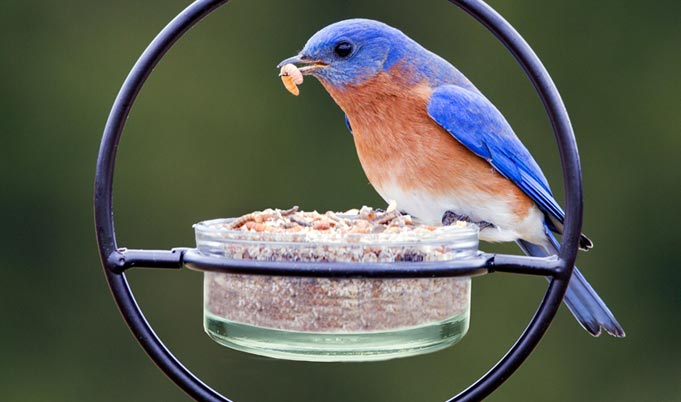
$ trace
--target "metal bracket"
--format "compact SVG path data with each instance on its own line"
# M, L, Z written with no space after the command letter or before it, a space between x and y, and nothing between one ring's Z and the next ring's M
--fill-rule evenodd
M136 302L124 274L125 270L134 267L164 268L177 269L185 263L197 269L215 268L214 260L207 263L196 251L186 249L164 250L126 250L117 248L113 219L112 193L116 152L126 119L137 95L155 66L169 49L184 33L227 0L197 0L175 17L153 40L138 59L125 80L114 102L104 130L97 162L94 197L95 223L101 262L114 299L126 323L149 356L167 376L193 398L200 401L225 402L231 401L210 388L183 366L168 350L149 325ZM468 388L449 400L451 402L480 401L495 390L514 373L534 349L547 330L559 307L566 290L577 252L582 219L582 189L580 163L574 134L562 100L550 76L530 47L508 22L481 0L449 0L485 26L506 46L519 63L534 86L548 114L557 142L562 165L566 199L566 218L559 257L553 259L500 255L486 257L467 268L459 266L432 267L433 272L451 275L469 268L471 274L493 271L547 276L551 278L547 291L533 318L510 350L494 367ZM263 273L308 274L322 274L320 267L304 265L244 264L240 266L230 263L218 268L228 270L259 270ZM401 275L416 276L424 274L425 266L405 268ZM387 267L374 266L376 274L387 275ZM347 270L342 274L349 275L357 268L340 267Z

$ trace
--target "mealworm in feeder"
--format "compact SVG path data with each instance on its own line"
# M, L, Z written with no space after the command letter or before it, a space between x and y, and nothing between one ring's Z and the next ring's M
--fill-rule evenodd
M296 86L303 83L303 76L299 69L293 64L286 64L281 67L280 74L279 74L286 89L293 95L298 96L299 94L299 90Z

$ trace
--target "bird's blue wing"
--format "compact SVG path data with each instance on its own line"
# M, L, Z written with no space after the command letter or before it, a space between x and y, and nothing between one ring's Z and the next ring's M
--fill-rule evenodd
M454 85L446 85L436 88L432 94L427 107L428 114L457 140L477 155L487 160L497 171L517 185L522 191L528 195L549 218L547 222L553 229L561 231L565 213L554 199L547 181L540 168L529 152L514 133L507 121L491 102L479 94Z
M346 127L347 127L350 132L351 135L354 135L353 131L347 115L344 115L344 119Z

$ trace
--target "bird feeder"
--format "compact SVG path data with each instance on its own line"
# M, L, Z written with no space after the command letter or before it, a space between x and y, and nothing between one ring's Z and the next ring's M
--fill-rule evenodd
M518 369L545 334L560 305L567 288L577 254L582 218L582 185L578 152L572 128L562 100L551 78L531 48L509 23L481 0L450 0L485 26L505 45L523 68L536 90L546 110L559 146L566 197L566 218L559 256L543 258L477 252L477 232L463 230L453 238L433 239L452 248L454 257L439 260L403 259L391 262L371 261L354 262L342 261L236 259L224 252L229 249L229 237L207 222L196 224L197 246L167 250L145 250L119 247L115 236L112 201L114 167L117 148L126 119L138 93L154 67L175 42L191 27L227 0L197 0L175 17L148 46L133 67L122 86L114 103L105 127L97 163L94 200L96 231L102 266L113 296L127 325L148 355L167 376L193 398L202 401L229 401L192 374L173 355L153 331L135 300L126 277L126 270L145 268L180 269L184 267L204 272L207 285L210 278L222 278L222 287L206 287L205 297L209 300L229 287L243 291L245 286L237 280L266 279L281 286L312 281L338 284L339 293L348 293L347 283L395 283L407 281L444 281L462 293L465 301L472 277L493 273L507 273L543 276L550 279L546 292L535 314L516 342L497 364L472 385L455 396L449 401L478 401L490 394ZM205 320L207 332L220 343L248 351L278 357L314 360L370 360L372 355L381 358L400 356L399 342L392 339L388 349L375 348L376 337L360 340L350 347L343 347L344 342L327 342L311 339L320 332L296 326L289 328L295 347L269 349L235 342L233 337L223 331L225 325L235 322L238 306L206 304ZM468 304L455 305L457 301L450 301L449 311L438 324L446 326L450 316L458 320L452 336L433 340L424 350L434 350L455 342L467 330ZM257 335L266 337L270 346L282 333L266 331ZM400 325L379 329L399 338ZM255 323L244 329L266 329L267 325ZM280 325L291 325L297 319L285 320L278 317ZM315 345L323 350L304 351L304 345ZM418 354L421 344L404 349ZM350 338L364 335L360 329L351 332ZM381 247L390 247L390 241L381 241ZM352 321L340 314L341 323Z
M226 273L211 271L204 273L204 327L207 333L220 344L244 351L271 357L311 361L357 361L382 360L431 352L453 344L464 336L469 326L471 280L470 276L425 278L335 277L309 277ZM296 207L285 211L270 209L236 218L211 220L195 225L197 252L216 261L232 263L236 260L264 263L274 262L321 263L333 272L337 263L363 267L364 263L382 264L389 268L396 263L415 262L423 267L454 263L463 264L478 254L478 226L462 222L455 225L434 227L412 223L411 218L396 211L376 211L368 207L347 214L300 212Z

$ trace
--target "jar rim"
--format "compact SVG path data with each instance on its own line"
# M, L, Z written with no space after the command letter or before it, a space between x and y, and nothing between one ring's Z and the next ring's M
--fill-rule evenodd
M390 246L428 246L445 245L449 247L458 246L464 249L474 247L477 251L479 239L479 229L477 225L468 223L464 226L437 226L433 231L421 232L406 231L402 232L360 233L326 233L322 230L305 232L254 232L228 228L228 224L238 218L219 218L199 222L193 225L196 234L197 246L204 242L232 243L237 244L259 244L266 243L271 245L292 246L312 245L339 246L356 245L369 246L373 245Z

